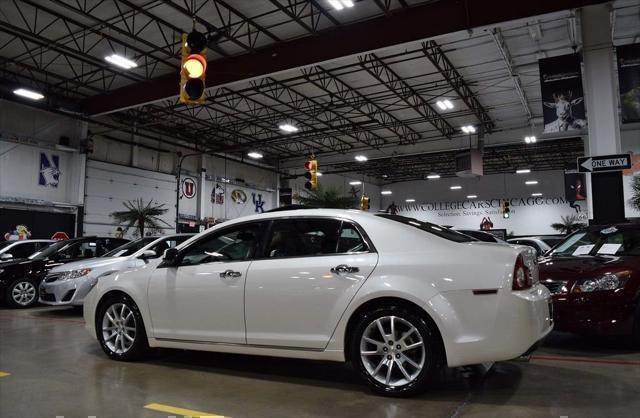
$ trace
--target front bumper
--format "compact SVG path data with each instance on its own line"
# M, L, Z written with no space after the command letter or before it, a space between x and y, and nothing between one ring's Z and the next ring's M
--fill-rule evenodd
M626 335L631 334L633 330L633 324L636 307L632 296L625 292L605 291L576 294L558 294L553 296L555 311L556 330L587 336L603 336Z
M82 306L86 296L98 280L88 275L77 279L64 280L54 277L48 277L41 282L39 290L40 297L39 302L43 304L55 306L63 306L67 305L76 306Z

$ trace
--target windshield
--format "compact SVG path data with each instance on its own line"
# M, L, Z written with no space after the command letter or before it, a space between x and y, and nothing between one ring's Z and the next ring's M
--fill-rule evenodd
M588 256L604 255L627 256L640 256L640 229L619 230L615 227L610 227L597 231L580 231L573 234L568 237L550 253L554 256Z
M564 238L558 237L542 237L541 240L550 247L553 247L558 244L562 242Z
M108 252L103 255L103 257L122 257L131 255L138 251L144 247L157 239L157 237L145 237L135 241L129 242Z
M49 257L53 254L58 252L61 249L69 245L71 243L68 241L59 241L52 244L41 252L37 252L28 257L31 259L35 259L40 260L45 259Z
M420 221L415 219L397 215L382 214L378 216L408 225L445 239L456 242L473 242L477 240L471 237L435 224Z

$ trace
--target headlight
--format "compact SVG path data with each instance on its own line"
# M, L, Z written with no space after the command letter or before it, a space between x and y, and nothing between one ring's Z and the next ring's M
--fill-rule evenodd
M619 289L624 287L625 284L630 275L631 272L625 271L618 273L608 273L598 278L582 280L575 285L573 289L573 293L588 293L596 291L610 291Z
M85 276L90 273L93 270L88 268L86 269L82 269L69 271L65 273L62 277L62 280L70 280L79 278Z

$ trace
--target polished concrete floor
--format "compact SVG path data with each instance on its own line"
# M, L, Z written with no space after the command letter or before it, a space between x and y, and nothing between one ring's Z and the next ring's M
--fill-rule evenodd
M411 399L390 399L371 395L346 366L331 363L168 350L157 351L149 361L137 363L121 363L108 360L84 329L81 314L78 310L42 307L26 310L0 309L0 418L111 417L162 417L204 413L234 418L251 417L604 417L640 417L640 351L634 351L623 339L603 340L585 339L560 334L551 336L545 347L536 352L529 362L517 361L496 364L488 371L480 367L448 370L424 396Z

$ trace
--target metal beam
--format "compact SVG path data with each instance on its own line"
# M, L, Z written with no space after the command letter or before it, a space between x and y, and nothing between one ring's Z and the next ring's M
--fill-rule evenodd
M397 96L400 100L404 102L436 128L442 136L450 139L456 130L419 94L404 80L379 58L374 53L359 57L360 66L364 69L373 77L384 85Z
M422 43L422 50L433 66L437 69L460 98L465 104L477 117L484 129L484 132L491 133L495 126L494 122L489 114L466 83L462 76L448 58L441 48L435 41L432 40Z
M214 87L249 78L264 76L273 73L374 50L457 31L553 12L607 2L603 0L520 1L516 4L511 0L461 0L430 2L419 6L399 10L389 16L384 16L326 30L315 36L310 36L261 48L253 53L217 60L208 67L207 86ZM127 86L85 101L83 105L89 114L105 113L178 95L177 73L156 78L153 82Z

